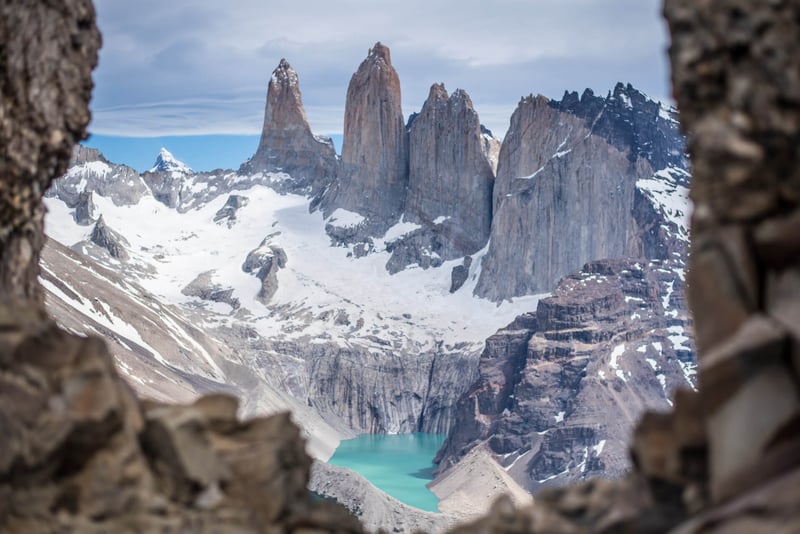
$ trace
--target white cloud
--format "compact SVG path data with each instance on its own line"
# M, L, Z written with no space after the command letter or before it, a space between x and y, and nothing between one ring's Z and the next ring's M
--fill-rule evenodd
M93 131L121 135L204 133L251 133L260 131L266 82L279 59L286 56L298 72L308 115L314 129L321 133L340 133L347 83L368 49L377 39L389 45L401 79L405 114L419 109L431 83L443 81L451 91L460 86L468 91L485 124L502 136L519 97L532 92L558 98L565 89L580 91L587 86L604 93L618 81L630 82L655 97L668 95L664 49L666 40L659 0L436 0L391 0L232 0L224 3L213 0L140 0L136 2L96 0L104 45L96 78Z

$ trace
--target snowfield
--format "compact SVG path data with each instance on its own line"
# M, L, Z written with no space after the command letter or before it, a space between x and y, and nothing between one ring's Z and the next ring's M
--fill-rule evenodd
M460 258L433 269L410 268L391 276L384 267L390 256L385 250L356 259L348 248L333 246L324 229L327 223L350 225L361 223L360 215L339 209L326 222L320 212L308 213L308 199L301 195L279 194L260 184L235 193L248 197L249 202L237 212L234 223L212 221L228 197L224 194L197 208L182 214L147 195L133 206L116 206L110 199L94 194L95 216L103 215L107 225L128 241L130 258L125 265L109 258L106 263L133 276L142 287L169 303L195 308L202 307L215 316L213 323L245 322L267 338L333 342L343 345L355 342L385 350L385 345L377 344L374 338L416 346L421 350L443 342L446 346L464 342L477 347L490 335L522 313L534 310L540 296L523 297L499 305L472 295L485 249L475 256L467 283L456 294L449 294L452 267L461 263ZM269 245L281 247L289 257L285 268L278 271L278 290L267 306L255 299L262 282L241 269L247 254L265 241ZM87 240L93 227L77 226L71 210L57 198L46 198L49 211L45 229L50 238L70 247ZM180 292L200 274L211 270L213 283L232 290L242 307L235 311L228 305L203 301ZM377 241L379 251L388 242L419 227L401 220Z

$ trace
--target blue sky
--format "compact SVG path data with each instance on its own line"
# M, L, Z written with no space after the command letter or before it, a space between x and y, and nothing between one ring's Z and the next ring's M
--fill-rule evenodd
M391 48L393 63L401 79L404 114L419 110L432 83L444 82L450 92L461 87L469 93L483 122L501 138L520 97L534 92L558 99L566 89L581 91L587 87L604 94L618 81L628 82L657 99L668 100L667 38L658 0L405 0L228 0L138 0L134 2L95 0L103 39L92 104L91 145L100 147L112 161L128 163L141 171L153 163L161 141L174 153L199 171L218 167L235 168L253 153L263 117L265 93L270 74L282 57L288 59L299 75L307 116L316 134L341 134L347 83L372 44L379 40Z

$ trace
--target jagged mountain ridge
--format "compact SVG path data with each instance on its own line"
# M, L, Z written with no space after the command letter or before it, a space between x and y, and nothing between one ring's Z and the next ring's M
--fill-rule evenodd
M685 301L684 265L680 260L640 262L635 260L601 260L586 264L580 272L562 279L552 296L539 301L536 311L523 315L488 339L479 363L479 377L459 401L455 424L437 458L444 473L474 448L482 446L521 485L533 492L543 485L556 485L593 476L621 476L628 468L627 442L632 427L643 410L668 410L674 389L696 387L696 373L690 322Z
M281 392L284 407L302 406L307 413L301 417L310 435L317 438L317 455L324 457L338 438L360 432L448 431L460 414L456 401L481 377L478 361L484 340L515 317L536 307L537 297L516 298L498 305L472 295L485 270L486 248L464 259L457 251L441 256L433 246L446 223L462 222L467 216L454 211L449 221L430 221L433 211L413 222L402 217L385 232L363 241L366 217L348 209L315 210L323 193L276 166L274 170L246 168L199 173L180 170L158 170L134 176L88 149L78 148L70 171L48 195L51 214L50 236L111 270L124 268L142 287L138 299L159 299L189 313L206 334L232 349L238 365L229 366L230 353L211 357L223 373L186 369L180 359L148 348L138 356L171 373L196 375L210 387L231 380L245 384L258 384L263 392L247 408L256 411L276 409L270 391ZM648 172L628 176L644 256L671 258L679 267L685 254L686 171L679 168L654 173ZM466 117L463 139L455 133L449 146L440 147L441 159L468 154L479 168L488 168L486 131L482 130L466 93L456 90L461 111L432 122L439 129ZM77 225L79 196L87 197L107 239L90 241L94 229ZM79 309L82 303L64 292L50 296L60 301L58 315ZM289 137L276 134L266 145L278 159ZM551 462L537 477L561 476L565 463ZM592 135L592 147L609 151L605 137ZM147 345L152 326L133 328ZM72 294L90 296L91 288L72 287ZM578 127L584 119L557 111L557 117L570 117ZM462 186L456 175L443 188L454 188ZM121 351L117 355L124 366L131 357ZM467 151L458 149L459 138L470 146ZM620 152L615 162L629 161L625 152ZM59 265L53 265L53 279L59 279ZM461 286L457 287L450 272L458 273ZM125 251L126 257L114 257L114 249ZM397 264L393 277L385 268ZM282 61L286 80L293 79ZM622 462L607 464L622 470Z

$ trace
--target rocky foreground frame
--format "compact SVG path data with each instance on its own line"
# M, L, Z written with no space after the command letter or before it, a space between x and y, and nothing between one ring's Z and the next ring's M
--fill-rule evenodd
M800 212L800 2L796 0L666 0L665 12L672 34L673 85L693 164L693 241L688 282L699 350L700 393L678 392L672 414L646 414L635 431L630 451L636 468L625 480L599 480L539 494L534 506L517 511L506 501L497 502L488 516L454 531L470 532L795 532L800 524ZM37 264L44 239L42 194L66 168L73 145L85 137L92 72L101 40L90 0L7 0L0 5L0 375L0 532L362 532L364 528L341 508L311 501L306 488L310 466L299 431L284 415L238 422L236 399L221 395L205 396L189 406L160 405L139 400L118 375L104 342L61 331L45 314Z

